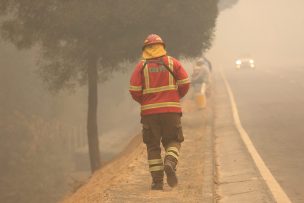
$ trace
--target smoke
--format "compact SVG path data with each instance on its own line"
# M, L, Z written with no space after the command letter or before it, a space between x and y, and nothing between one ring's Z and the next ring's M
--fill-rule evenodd
M209 54L215 63L219 63L219 65L228 67L234 66L234 60L243 55L251 55L256 61L257 67L274 66L303 66L304 62L303 56L304 48L304 28L303 30L304 16L302 10L304 2L300 0L291 1L279 0L271 0L265 1L259 0L255 1L249 0L243 0L231 9L222 11L218 19L216 35L214 45Z
M90 171L88 151L86 142L87 138L86 131L87 103L87 86L79 87L72 91L65 91L55 94L48 91L36 72L37 50L19 51L9 44L0 41L0 78L0 101L1 105L0 112L0 158L3 180L8 182L7 186L0 185L0 202L17 202L16 198L20 198L27 202L54 202L66 192L72 177L78 179L78 175L74 175L75 171L85 174ZM102 160L106 161L118 154L139 131L140 122L139 105L131 99L128 91L129 85L129 78L135 64L123 63L123 68L127 71L113 74L112 79L99 84L99 105L98 118L101 154ZM4 194L18 192L14 197ZM20 182L23 177L30 181ZM60 187L53 186L56 183L60 183ZM48 186L49 188L40 186Z

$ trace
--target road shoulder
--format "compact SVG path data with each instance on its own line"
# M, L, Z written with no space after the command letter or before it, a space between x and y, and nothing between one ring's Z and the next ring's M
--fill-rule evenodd
M224 82L217 71L214 76L215 95L214 98L214 110L215 114L214 123L215 147L216 175L216 193L217 195L216 202L244 202L248 203L265 202L275 202L269 190L257 169L237 130L234 123L229 97L226 90Z

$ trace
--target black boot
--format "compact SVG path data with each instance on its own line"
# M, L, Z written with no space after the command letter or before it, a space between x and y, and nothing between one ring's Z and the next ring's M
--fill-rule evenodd
M162 170L158 171L153 171L151 172L152 180L151 190L163 190L163 183L164 171Z
M163 190L163 182L152 182L151 189L152 190Z
M166 156L164 164L164 170L166 174L167 178L167 182L170 187L174 187L178 184L178 180L176 175L176 171L177 159L172 156L168 155L169 156Z

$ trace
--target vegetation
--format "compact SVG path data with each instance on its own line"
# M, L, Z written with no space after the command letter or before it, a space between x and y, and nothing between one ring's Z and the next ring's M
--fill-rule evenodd
M229 8L230 8L236 4L237 4L239 0L219 0L219 5L218 3L219 10L223 10Z
M0 54L1 58L0 65L0 102L1 106L0 111L0 162L1 166L0 187L0 202L12 203L25 202L38 203L43 202L47 203L55 202L61 196L68 191L69 176L72 166L71 157L71 153L67 151L67 132L71 131L65 125L59 123L62 109L62 104L65 98L54 98L43 90L41 83L33 72L34 66L32 62L33 52L19 52L4 43L0 43Z
M0 192L1 196L0 201L8 203L25 202L31 202L35 203L42 202L55 202L67 189L67 176L65 173L69 163L66 162L68 153L62 145L64 145L63 139L56 134L49 124L38 118L32 117L30 118L18 113L15 113L0 122L0 134L5 136L0 137L1 144L0 155L1 165ZM17 128L11 123L19 123ZM15 144L17 140L19 143Z

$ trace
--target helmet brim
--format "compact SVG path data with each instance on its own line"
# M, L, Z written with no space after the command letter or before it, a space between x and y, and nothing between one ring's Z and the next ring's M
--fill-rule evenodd
M150 43L144 44L142 48L142 50L144 50L146 46L152 45L159 44L163 45L165 49L165 43L161 42L152 42Z

